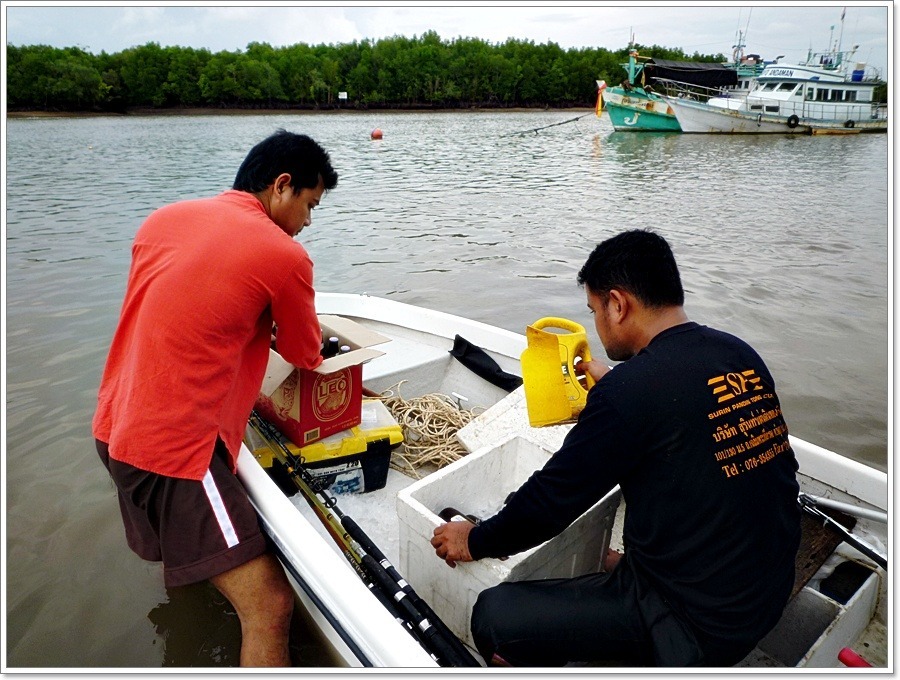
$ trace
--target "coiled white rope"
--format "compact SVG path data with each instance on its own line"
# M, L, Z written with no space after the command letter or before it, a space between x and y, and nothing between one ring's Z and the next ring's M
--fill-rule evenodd
M400 387L405 381L401 381L382 393L379 397L401 427L404 438L403 446L396 450L392 459L392 467L417 479L422 478L418 471L425 467L440 468L459 459L468 453L456 437L456 432L470 422L477 414L474 410L464 409L451 397L437 392L405 400L400 393ZM405 465L397 464L393 458L399 458Z

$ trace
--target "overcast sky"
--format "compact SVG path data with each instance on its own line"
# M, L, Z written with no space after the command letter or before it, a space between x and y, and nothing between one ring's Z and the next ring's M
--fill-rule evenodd
M638 43L684 49L689 52L732 54L739 30L746 34L746 51L770 60L784 54L783 62L805 59L808 49L823 51L839 42L843 50L859 45L854 59L877 67L885 79L892 54L892 6L891 2L790 3L693 2L689 4L666 2L629 4L604 2L399 2L261 2L256 4L219 2L92 3L91 7L74 2L39 3L2 1L7 44L18 45L77 46L95 54L104 51L112 53L144 43L235 51L244 50L251 41L283 46L297 43L333 44L401 35L412 37L434 29L443 40L474 36L498 44L509 38L558 43L562 48L595 47L618 49L627 46L632 31Z

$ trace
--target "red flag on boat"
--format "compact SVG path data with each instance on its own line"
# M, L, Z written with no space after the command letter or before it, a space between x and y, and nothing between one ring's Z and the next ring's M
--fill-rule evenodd
M602 91L606 88L606 84L605 80L598 80L597 82L598 88L597 99L595 108L597 117L601 116L602 110Z

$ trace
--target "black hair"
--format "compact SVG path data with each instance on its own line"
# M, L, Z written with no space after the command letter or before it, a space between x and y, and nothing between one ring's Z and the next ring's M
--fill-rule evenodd
M672 250L664 238L648 230L637 229L623 232L599 244L590 255L578 274L578 284L587 286L594 294L605 296L614 288L631 293L646 306L654 308L684 305L684 294L679 272Z
M248 154L238 170L232 189L253 193L260 192L273 183L280 174L287 173L291 176L290 185L295 193L305 188L316 188L321 177L326 191L337 186L338 176L331 164L329 154L316 142L306 135L298 134L279 129L267 138L255 145Z

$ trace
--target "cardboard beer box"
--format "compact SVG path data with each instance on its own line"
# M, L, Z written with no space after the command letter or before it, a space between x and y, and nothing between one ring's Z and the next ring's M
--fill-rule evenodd
M299 369L286 361L274 350L270 350L266 373L255 407L262 417L267 419L298 447L303 447L330 435L360 424L362 400L362 364L385 353L371 347L390 339L345 318L331 315L318 315L324 337L337 336L341 345L349 345L350 351L324 360L315 370Z

